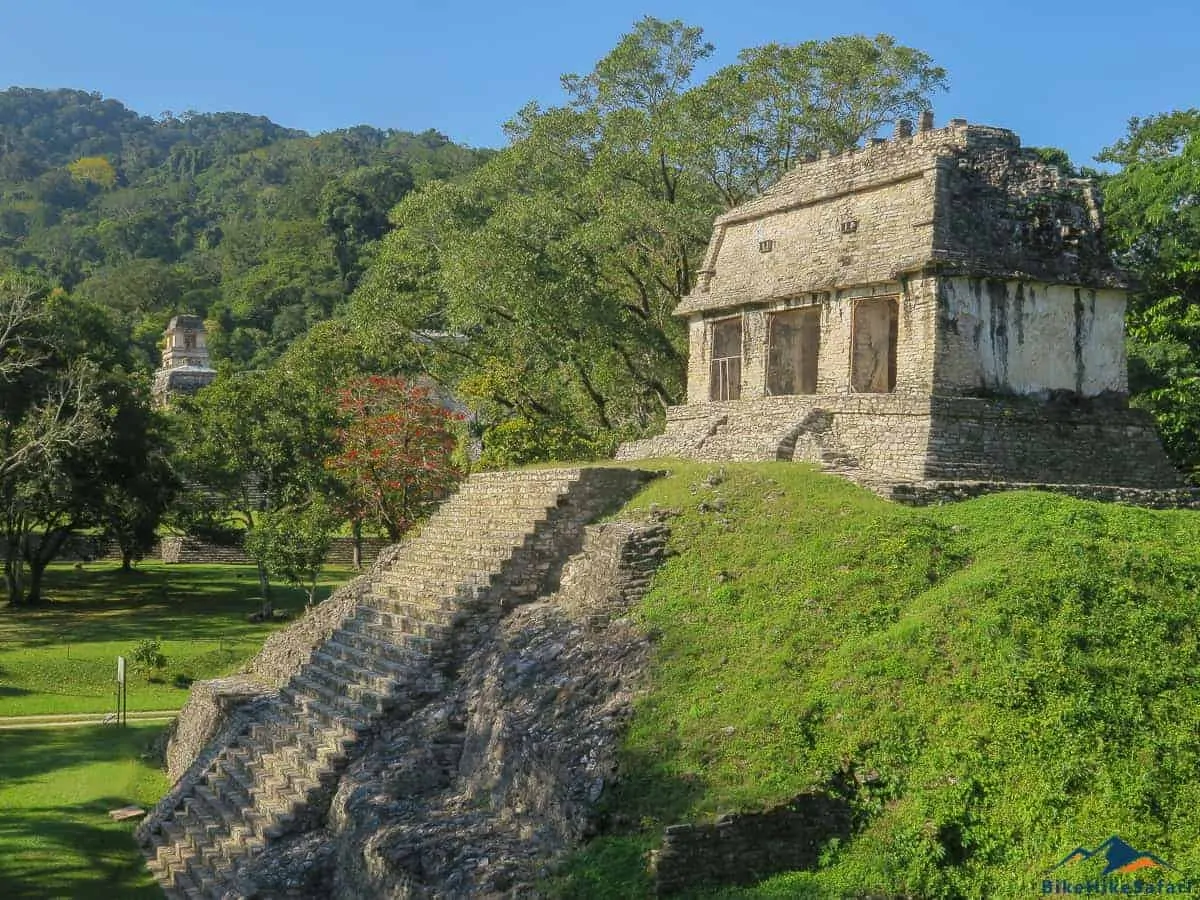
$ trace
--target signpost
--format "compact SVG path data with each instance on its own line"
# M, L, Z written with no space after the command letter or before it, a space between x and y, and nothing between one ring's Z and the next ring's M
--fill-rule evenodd
M126 687L126 661L124 656L117 656L117 723L123 727L126 725L127 698Z

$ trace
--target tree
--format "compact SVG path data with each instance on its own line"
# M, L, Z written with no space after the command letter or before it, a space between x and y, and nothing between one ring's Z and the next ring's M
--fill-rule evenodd
M115 186L117 182L117 174L111 163L105 158L101 156L93 156L91 157L83 157L68 165L68 170L75 180L86 183L94 184L103 189L109 189Z
M38 601L45 554L57 551L58 534L74 522L81 505L75 489L81 486L70 474L74 463L90 454L102 441L106 432L97 390L98 374L95 364L71 348L66 337L71 311L61 294L52 294L36 282L9 275L0 275L0 506L5 544L5 580L9 602L14 605ZM50 527L38 549L30 539L38 525ZM33 582L27 585L25 575L27 559L34 561Z
M346 424L338 431L339 451L326 459L326 466L342 485L343 510L353 522L368 522L382 528L391 539L398 540L418 521L426 516L453 489L464 473L452 462L457 444L454 426L462 417L444 407L425 389L396 378L377 376L353 381L339 393L339 410Z
M318 495L313 495L305 504L266 512L259 516L254 528L246 536L245 547L248 553L262 564L271 576L303 589L306 594L306 606L312 607L317 584L336 531L343 518Z
M884 123L924 107L946 77L925 55L885 36L840 38L788 47L773 45L746 51L737 64L696 85L694 68L713 51L698 28L646 17L585 75L563 76L569 104L548 110L531 103L507 126L512 145L459 183L427 185L402 200L353 301L356 320L380 335L417 334L426 371L472 404L484 426L484 450L497 459L515 435L560 434L559 447L598 452L648 428L684 394L685 334L671 312L692 289L715 214L768 186L809 149L842 149L873 134Z
M151 410L144 391L140 391L116 409L105 454L110 463L101 477L102 491L99 520L104 536L117 544L121 553L123 570L130 571L133 563L142 559L157 540L157 529L182 486L170 462L170 445L162 415Z
M193 485L177 508L177 524L187 530L234 534L254 532L263 516L305 501L313 492L321 492L325 476L320 462L331 452L334 432L332 410L313 386L289 379L280 370L233 374L223 373L215 382L180 404L173 416L177 430L175 466L183 479ZM270 571L264 559L256 559L260 586L262 618L270 618L273 612Z
M687 133L681 134L682 151L718 190L726 207L732 207L763 191L807 154L848 150L887 124L927 109L931 93L945 88L947 74L923 52L898 44L893 37L852 35L788 46L774 43L742 51L736 64L724 68L681 98Z
M1155 415L1166 449L1178 465L1193 473L1200 472L1200 339L1200 110L1190 109L1130 121L1127 135L1096 158L1121 165L1121 170L1105 181L1105 210L1109 238L1117 252L1118 260L1135 274L1141 284L1132 296L1128 314L1130 385L1134 403Z

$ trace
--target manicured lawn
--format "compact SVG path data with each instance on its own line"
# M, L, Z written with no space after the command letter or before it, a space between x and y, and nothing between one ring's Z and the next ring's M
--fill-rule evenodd
M257 608L258 583L252 566L142 565L129 574L110 563L92 563L79 570L68 564L50 567L45 594L54 602L29 610L0 606L0 716L108 711L114 707L116 656L130 657L139 640L160 639L167 666L157 672L131 674L128 685L129 710L175 709L183 705L190 681L215 677L235 669L258 649L274 625L250 624L245 617ZM303 608L303 596L296 590L276 586L276 607L295 613ZM328 569L319 600L354 574L348 569Z
M122 573L117 566L101 562L78 569L71 565L51 567L46 593L54 602L29 610L0 607L0 716L110 711L114 705L115 657L130 656L138 641L160 638L167 664L160 672L130 674L128 698L129 710L176 709L185 701L189 682L232 672L257 650L275 625L251 624L245 618L257 608L258 584L252 566L143 565L132 573ZM102 726L0 731L0 898L97 898L101 900L161 897L132 840L133 823L115 823L106 812L131 803L149 809L168 788L166 776L146 754L163 725L132 725L126 729ZM304 606L300 592L278 587L276 608L297 612ZM353 574L347 570L330 570L319 599Z
M135 822L113 822L106 812L133 803L149 809L167 789L167 778L154 764L138 758L161 730L161 726L131 726L126 729L104 726L0 732L0 897L10 900L65 898L72 900L121 900L162 898L131 837Z

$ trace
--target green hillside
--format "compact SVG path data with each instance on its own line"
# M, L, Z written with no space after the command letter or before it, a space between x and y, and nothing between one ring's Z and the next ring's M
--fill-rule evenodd
M1114 833L1189 872L1200 872L1197 765L1200 754L1200 514L1149 511L1030 492L1001 494L940 508L915 509L889 504L845 482L790 463L710 466L675 463L672 476L651 486L632 506L678 507L672 540L679 555L666 563L638 615L659 636L651 691L640 701L627 742L622 782L609 806L609 830L573 860L563 892L572 897L624 897L645 895L644 856L667 824L778 804L805 790L851 781L857 833L844 846L828 848L819 873L785 876L723 896L810 896L1016 897L1036 894L1043 873L1076 846L1095 847Z
M0 92L0 266L38 273L65 289L118 311L149 366L167 319L175 313L197 313L213 321L213 355L239 366L265 364L316 322L329 318L345 304L388 225L388 212L404 196L427 181L456 177L478 166L489 154L459 146L435 131L416 133L363 126L313 136L258 116L236 113L139 115L113 99L80 90L13 88Z

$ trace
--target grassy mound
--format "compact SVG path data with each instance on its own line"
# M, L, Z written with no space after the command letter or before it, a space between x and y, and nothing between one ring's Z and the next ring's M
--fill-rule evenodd
M855 783L856 834L842 846L827 846L819 872L778 876L756 888L725 891L719 896L805 896L1026 897L1039 892L1044 873L1076 846L1095 847L1114 833L1200 879L1200 651L1200 514L1141 510L1030 492L999 494L951 506L917 510L888 504L853 486L794 464L671 465L673 475L650 486L629 508L678 507L672 543L679 553L662 569L638 614L660 636L651 692L640 701L627 741L622 782L609 799L610 830L574 859L560 884L566 896L597 898L647 895L644 855L668 823L772 805L850 773Z

